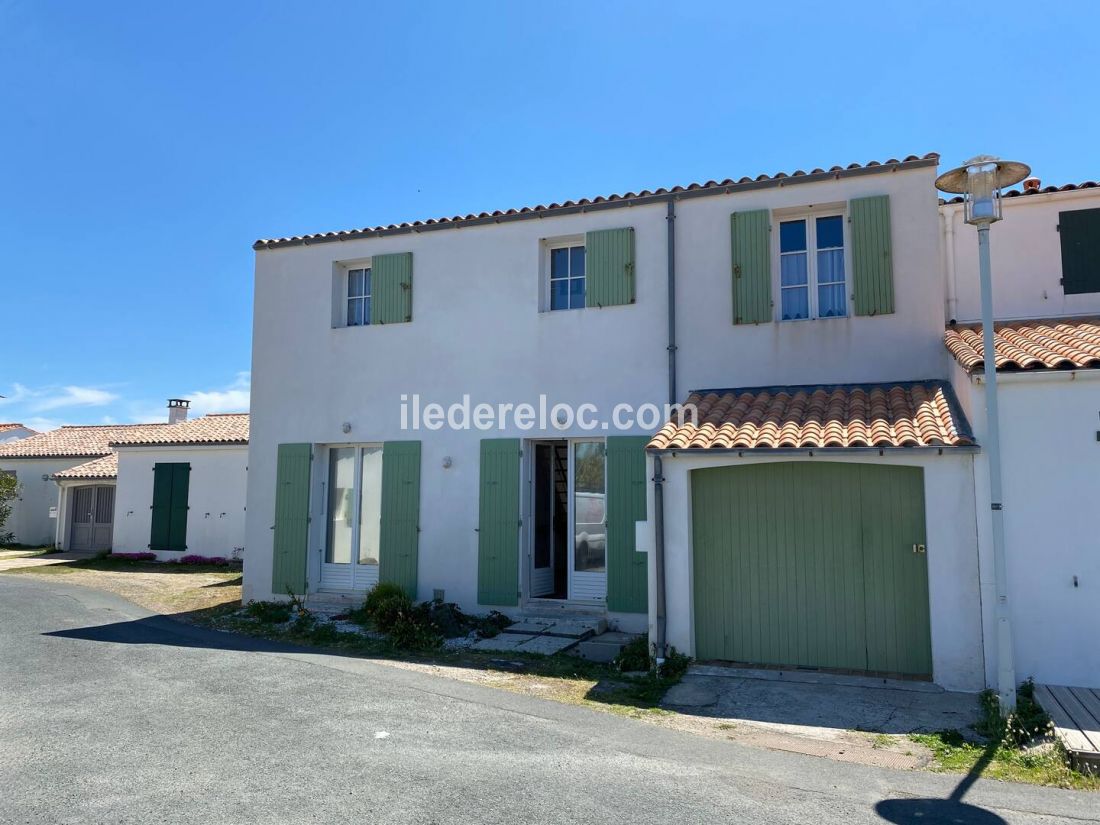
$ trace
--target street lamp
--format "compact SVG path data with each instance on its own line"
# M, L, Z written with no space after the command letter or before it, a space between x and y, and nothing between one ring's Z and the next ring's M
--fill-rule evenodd
M986 409L988 430L985 449L988 457L996 597L998 695L1001 711L1008 713L1016 708L1016 685L1010 615L1008 607L1006 565L1004 538L999 427L989 233L991 224L1001 219L1001 189L1024 180L1032 172L1027 165L981 155L938 177L935 184L940 191L963 195L966 223L976 225L978 233Z

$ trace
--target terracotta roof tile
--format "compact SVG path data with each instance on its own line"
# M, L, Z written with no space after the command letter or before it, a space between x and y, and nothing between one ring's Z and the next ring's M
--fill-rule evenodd
M112 425L64 426L54 430L14 441L0 444L0 457L44 458L51 457L92 457L108 455L111 451L110 443L116 439L154 432L170 425L164 424L132 424L128 425Z
M1019 189L1009 190L1002 193L1002 197L1006 198L1029 197L1034 195L1058 193L1100 187L1100 182L1088 180L1078 183L1071 183L1058 186L1052 185L1030 190ZM941 204L954 204L963 203L963 196L958 196L945 200L941 198Z
M18 423L0 423L0 432L9 431L15 429L25 429L23 424Z
M830 449L888 447L961 447L975 444L969 428L945 381L928 381L902 384L830 386L819 385L728 390L707 390L692 393L685 404L697 408L697 418L680 424L674 419L665 424L647 446L652 449L737 449L752 450L787 449Z
M56 473L52 477L56 479L104 479L117 478L117 452L107 455Z
M994 343L997 371L1100 368L1100 318L1078 318L1072 319L1035 320L994 323ZM944 337L945 345L964 369L971 373L985 368L981 324L969 324L947 327Z
M593 205L650 198L659 198L669 194L707 190L726 190L769 182L796 181L803 178L833 177L859 170L881 167L885 170L909 163L918 163L925 166L939 158L938 153L928 153L923 156L909 155L902 159L892 158L883 162L871 161L864 164L852 163L845 167L833 166L828 169L815 168L808 172L798 170L792 173L778 172L771 175L763 174L753 178L728 179L663 188L573 200L536 206L479 213L354 229L258 240L252 246L256 250L283 246L346 240L381 234L415 230L420 227L432 227L441 225L458 226L472 222L492 222L497 219L523 215L539 215Z
M137 432L112 439L111 446L152 446L222 444L248 444L250 415L246 413L233 413L231 414L211 414L195 419L171 425L167 425L148 432Z

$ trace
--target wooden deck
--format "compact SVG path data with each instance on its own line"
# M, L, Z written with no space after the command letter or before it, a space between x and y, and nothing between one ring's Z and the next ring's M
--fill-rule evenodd
M1078 768L1087 767L1093 770L1100 768L1100 690L1085 688L1044 685L1035 685L1035 698L1052 719L1056 729L1056 734L1063 743Z

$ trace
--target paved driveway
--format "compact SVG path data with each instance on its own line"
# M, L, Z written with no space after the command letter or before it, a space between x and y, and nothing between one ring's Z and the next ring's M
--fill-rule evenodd
M1100 821L1100 796L981 781L968 788L963 804L941 802L958 786L959 778L872 768L727 743L591 711L355 659L310 653L178 625L106 594L58 582L0 575L0 823L513 823L803 823L936 822L949 809L954 821L974 823Z

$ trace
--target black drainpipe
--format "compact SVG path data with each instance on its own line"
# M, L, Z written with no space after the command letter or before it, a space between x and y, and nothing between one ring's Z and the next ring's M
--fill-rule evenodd
M658 670L663 666L666 656L666 614L663 464L661 455L654 455L654 488L655 574L655 620L654 637L655 657ZM676 367L675 267L675 199L671 196L667 202L667 222L668 362L669 405L678 403Z

